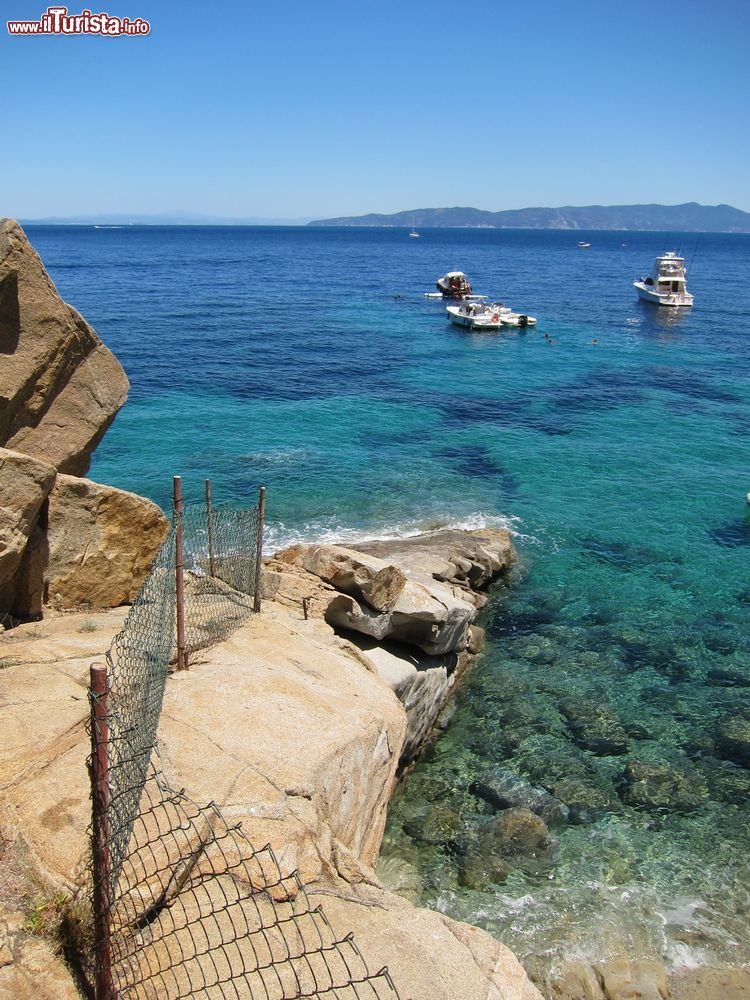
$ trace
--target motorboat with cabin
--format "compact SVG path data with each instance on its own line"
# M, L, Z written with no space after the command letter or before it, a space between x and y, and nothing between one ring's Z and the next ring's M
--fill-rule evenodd
M670 251L658 256L650 274L633 283L641 300L664 306L677 307L688 307L693 305L693 295L687 291L685 260L674 251Z
M446 306L446 312L452 323L469 329L483 331L498 330L503 326L522 327L533 326L537 323L536 319L525 314L514 313L510 308L500 303L487 304L482 302L466 301L456 305Z
M455 271L447 273L436 281L437 288L444 298L458 299L462 299L472 294L472 288L465 274L459 271Z

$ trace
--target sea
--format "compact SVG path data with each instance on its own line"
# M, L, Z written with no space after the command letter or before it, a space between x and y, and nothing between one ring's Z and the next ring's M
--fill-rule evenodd
M187 498L199 498L209 477L215 500L253 505L260 485L267 486L267 551L299 540L398 537L438 526L508 526L519 558L508 580L496 586L481 619L488 643L441 722L438 736L392 802L380 869L384 880L419 903L484 927L512 948L539 982L568 959L656 958L675 969L750 960L750 235L424 228L418 241L397 228L29 227L28 234L64 298L82 313L120 360L131 382L130 398L94 455L90 477L150 497L169 510L173 475L182 475ZM534 851L507 849L493 862L492 808L476 790L502 782L532 796L542 788L565 806ZM539 318L535 328L476 334L448 323L444 303L424 296L446 270L466 271L476 291ZM671 310L640 303L632 286L663 250L680 250L687 260L693 309Z

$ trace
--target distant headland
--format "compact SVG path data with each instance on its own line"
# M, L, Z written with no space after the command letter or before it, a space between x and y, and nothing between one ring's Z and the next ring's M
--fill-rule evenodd
M517 228L574 230L612 230L686 232L723 232L750 233L750 214L726 204L707 206L691 202L672 206L658 204L544 208L537 207L493 212L467 207L416 209L387 215L376 214L311 221L309 226L398 227L426 227Z

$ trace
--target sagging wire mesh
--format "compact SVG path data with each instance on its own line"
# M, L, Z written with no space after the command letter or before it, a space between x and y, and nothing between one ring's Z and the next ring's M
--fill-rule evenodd
M343 1000L399 1000L387 969L371 974L350 935L336 936L319 907L313 909L296 872L283 874L270 846L255 850L238 825L229 825L213 803L202 808L168 785L156 752L156 736L167 677L175 662L175 571L177 526L175 522L107 656L109 690L105 706L92 694L92 711L100 714L92 724L92 783L100 790L103 778L94 768L97 740L105 740L107 765L103 794L96 793L92 835L94 862L92 873L96 941L85 961L91 982L97 981L97 1000L179 1000L183 998L288 1000L305 997L327 997ZM251 614L260 553L259 512L187 505L182 516L185 576L185 627L189 650L204 648L228 636Z
M214 804L201 808L181 793L172 791L155 768L149 775L111 913L113 987L120 998L254 998L272 1000L305 997L365 998L375 1000L399 996L386 969L372 975L350 935L337 937L320 908L313 908L296 872L284 875L270 846L255 850L238 825L229 826Z
M247 510L236 510L227 505L211 507L201 502L184 506L182 521L183 529L185 596L186 649L188 655L224 640L242 624L253 611L258 553L258 537L259 519L257 507Z

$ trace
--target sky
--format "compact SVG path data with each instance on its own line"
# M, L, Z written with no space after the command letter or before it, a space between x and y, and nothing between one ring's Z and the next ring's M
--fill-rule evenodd
M228 0L205 4L159 0L88 0L88 10L150 21L151 34L136 37L10 36L7 19L39 19L47 1L3 0L0 45L3 92L3 151L0 157L0 214L24 219L92 213L154 213L175 210L230 217L318 218L447 206L471 206L493 211L534 206L687 202L728 203L750 212L750 4L736 0L686 0L671 4L577 0L376 0ZM85 5L68 0L70 14L80 14Z

